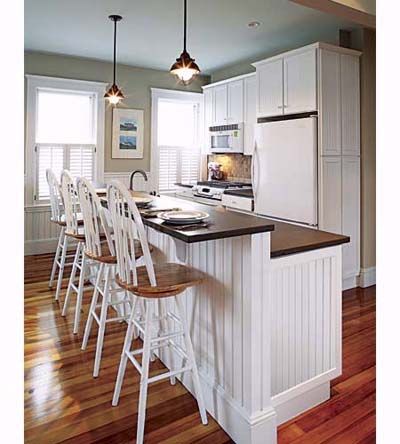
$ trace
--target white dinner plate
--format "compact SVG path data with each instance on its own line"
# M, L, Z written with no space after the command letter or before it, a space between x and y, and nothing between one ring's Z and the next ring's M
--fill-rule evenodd
M178 211L168 211L162 212L157 216L161 219L169 223L174 224L187 224L192 223L201 222L209 217L209 214L205 212L199 211L180 210Z

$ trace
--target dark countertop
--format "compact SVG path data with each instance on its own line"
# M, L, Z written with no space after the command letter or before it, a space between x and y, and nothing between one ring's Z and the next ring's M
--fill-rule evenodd
M238 196L242 197L249 198L253 199L254 197L253 190L251 189L246 188L244 189L238 189L226 190L225 189L224 194Z
M167 196L157 197L152 196L154 200L151 209L157 210L157 207L161 210L172 208L190 209L204 211L210 214L209 226L195 229L190 231L180 231L179 227L167 224L159 218L143 218L144 224L156 230L188 243L219 239L264 232L271 232L271 257L273 258L344 244L350 241L349 237L269 219L228 210L220 206L211 206ZM107 202L102 197L103 205Z
M178 226L167 224L162 220L158 218L143 218L144 224L156 230L164 233L188 243L219 239L257 233L272 231L274 228L274 223L267 219L241 213L229 211L220 206L211 206L176 198L163 196L154 198L152 209L165 209L177 207L184 209L190 209L207 212L210 216L208 220L209 226L201 228L196 228L191 231L188 230L180 231Z
M275 258L287 255L338 245L350 242L350 237L305 227L295 225L283 222L266 219L273 223L274 223L275 229L271 234L271 257Z

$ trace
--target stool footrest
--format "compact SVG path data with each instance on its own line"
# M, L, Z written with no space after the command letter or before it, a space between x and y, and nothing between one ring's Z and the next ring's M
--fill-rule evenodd
M147 382L150 384L151 383L164 379L169 378L178 374L179 374L183 373L187 371L191 371L193 367L191 366L187 366L180 369L175 370L160 374L153 377L149 378Z

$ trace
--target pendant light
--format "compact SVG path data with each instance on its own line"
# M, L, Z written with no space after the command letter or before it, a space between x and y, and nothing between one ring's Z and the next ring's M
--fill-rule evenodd
M107 18L114 22L114 48L113 71L113 84L109 89L104 96L109 102L110 104L114 105L118 104L121 100L125 98L121 90L116 83L116 44L117 26L117 22L121 21L122 17L119 15L111 15Z
M176 75L181 82L186 85L190 83L194 76L198 74L200 70L194 59L192 59L186 49L187 22L187 0L184 0L184 45L183 51L180 56L172 66L170 70L172 74Z

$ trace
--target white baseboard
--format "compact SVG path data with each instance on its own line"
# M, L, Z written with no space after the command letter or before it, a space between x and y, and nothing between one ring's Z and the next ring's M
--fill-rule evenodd
M376 267L372 267L368 268L361 268L361 270L359 278L359 286L363 288L365 288L371 286L376 285Z
M33 240L25 241L24 248L24 255L33 255L49 253L55 253L57 247L57 243L58 239L56 238L51 238L49 239L45 239Z
M330 382L327 381L309 390L294 397L288 399L283 402L277 403L279 395L272 399L273 405L277 414L277 426L320 404L330 399Z
M342 284L342 291L348 290L354 288L356 288L358 285L358 276L350 276L352 277L344 278L343 277Z
M219 386L215 384L200 370L199 373L206 409L210 414L229 435L236 444L247 444L251 443L258 444L277 444L277 431L276 414L274 408L269 408L250 418L245 410L234 400ZM194 389L192 379L187 372L183 378L178 377L185 387L194 395Z

